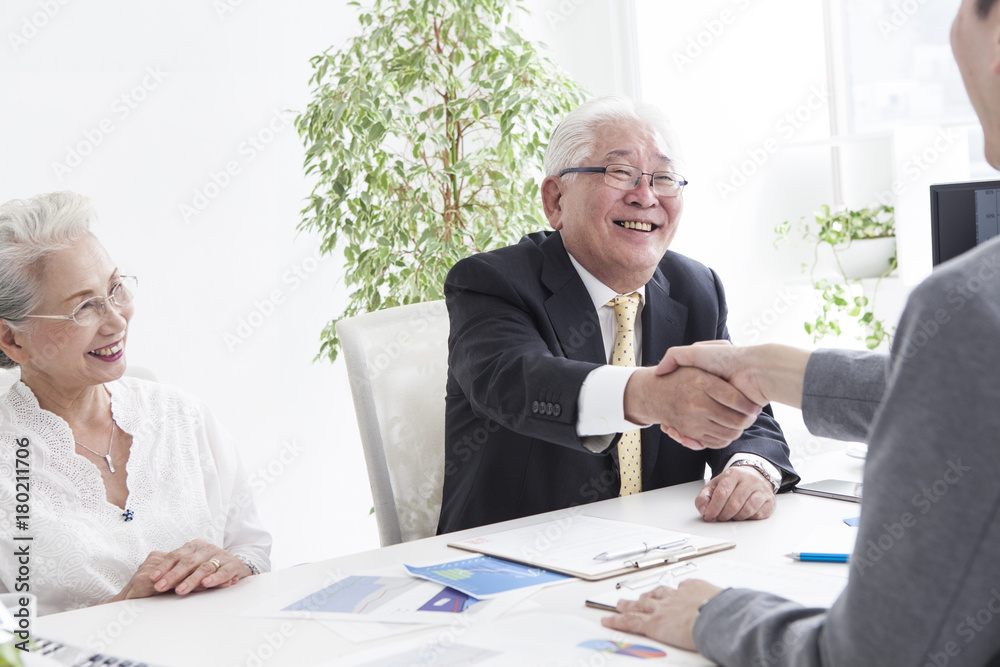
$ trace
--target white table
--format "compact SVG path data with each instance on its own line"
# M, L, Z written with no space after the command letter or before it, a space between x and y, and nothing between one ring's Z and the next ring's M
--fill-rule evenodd
M445 546L447 541L548 520L559 513L551 513L294 567L245 579L232 588L181 597L170 595L99 606L38 618L34 630L35 634L116 655L167 665L222 667L241 665L252 667L321 664L334 658L371 648L371 642L354 644L316 621L250 618L237 615L277 592L311 582L319 584L342 575L396 565L401 562L440 562L459 559L469 554ZM793 562L784 555L802 548L804 535L858 515L861 505L791 493L779 496L776 512L769 520L710 524L699 519L692 502L703 483L696 482L582 506L585 514L656 526L736 542L736 549L698 560L725 559L780 568L801 577L803 572L823 572L845 577L848 565ZM606 613L583 606L587 595L608 587L607 582L576 582L537 590L530 599L545 611L578 616L596 624ZM804 480L811 481L830 477L861 481L863 461L846 456L842 445L831 451L800 461L797 466ZM761 587L759 581L746 581L747 587ZM336 530L336 522L331 517L329 530Z

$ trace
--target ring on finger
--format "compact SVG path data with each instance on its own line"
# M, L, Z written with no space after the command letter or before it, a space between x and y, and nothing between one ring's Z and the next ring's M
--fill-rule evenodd
M217 571L221 568L221 563L217 558L213 558L206 562L213 564L215 566L215 570Z

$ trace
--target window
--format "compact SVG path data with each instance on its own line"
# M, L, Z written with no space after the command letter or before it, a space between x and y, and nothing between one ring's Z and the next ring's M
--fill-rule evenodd
M841 0L844 26L843 49L848 115L848 133L855 134L890 130L901 125L959 125L976 122L976 118L968 98L950 48L950 26L961 2L956 0Z

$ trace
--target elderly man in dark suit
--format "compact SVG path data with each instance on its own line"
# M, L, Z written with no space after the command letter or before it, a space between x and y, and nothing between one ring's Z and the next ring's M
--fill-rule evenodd
M799 480L788 461L788 448L769 408L762 409L726 382L692 367L660 377L652 369L671 346L727 338L727 310L722 284L712 269L667 249L676 232L683 206L683 179L678 173L678 153L666 119L656 110L617 96L594 100L574 110L554 132L546 156L542 193L545 212L554 231L531 234L513 246L463 259L450 271L445 288L451 323L447 393L445 482L439 532L443 533L704 478L707 463L714 475L694 501L705 520L763 519L774 511L774 494ZM706 449L691 451L666 435L667 431L699 439Z

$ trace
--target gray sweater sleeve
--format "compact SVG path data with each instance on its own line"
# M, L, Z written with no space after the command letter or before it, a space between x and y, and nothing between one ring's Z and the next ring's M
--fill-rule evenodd
M817 350L810 357L806 370L802 402L803 418L809 431L816 435L842 440L865 441L885 391L889 360L888 355L878 353L841 350Z
M1000 658L1000 487L1000 260L1000 238L943 267L913 292L900 323L888 365L865 355L821 353L810 364L803 406L809 424L823 423L824 434L856 437L867 432L869 446L861 521L845 590L829 610L809 609L770 594L740 589L726 591L705 605L694 627L695 644L706 657L726 666L855 666L993 665ZM868 384L852 391L850 382Z

